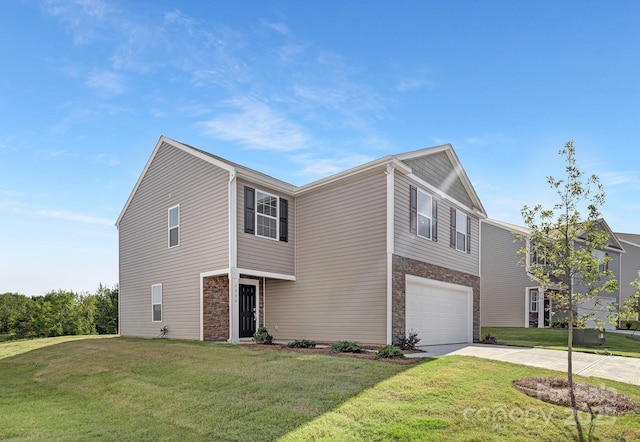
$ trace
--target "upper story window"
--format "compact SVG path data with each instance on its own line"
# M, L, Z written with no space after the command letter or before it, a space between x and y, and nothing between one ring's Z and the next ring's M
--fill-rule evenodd
M600 250L593 250L593 254L594 258L598 261L599 271L600 272L604 272L608 270L609 268L609 259L605 259L609 257L608 253L605 252Z
M245 201L244 220L245 233L254 234L261 237L288 242L288 201L267 192L249 187L244 187L244 194Z
M168 246L171 248L179 245L179 239L180 213L180 209L179 204L168 209Z
M536 264L541 266L545 266L547 265L547 261L546 257L542 251L535 251L534 249L534 251L530 253L530 264Z
M410 186L410 232L421 237L437 241L437 203L431 195L415 187Z
M277 239L278 221L278 198L275 196L258 190L256 193L256 235L273 239Z
M451 247L462 252L470 253L471 249L470 239L471 235L471 220L466 213L463 212L454 208L451 208L451 215L450 220L451 224L450 229L450 236L451 234L450 243Z
M417 208L418 221L417 228L417 235L430 239L431 238L432 222L432 197L428 194L418 189L417 196L418 201Z

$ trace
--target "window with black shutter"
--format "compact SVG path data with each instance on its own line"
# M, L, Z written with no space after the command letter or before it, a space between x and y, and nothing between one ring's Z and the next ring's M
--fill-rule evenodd
M246 233L255 234L255 189L245 186L244 191L245 202L244 219L244 229Z
M280 198L280 203L279 212L280 210L279 219L279 240L284 242L288 242L288 202L285 198Z

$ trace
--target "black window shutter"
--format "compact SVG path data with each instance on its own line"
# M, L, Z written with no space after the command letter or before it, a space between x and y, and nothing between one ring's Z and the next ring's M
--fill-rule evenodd
M456 246L456 209L452 207L451 206L450 213L450 246L453 248L457 247Z
M280 198L279 229L280 227L279 240L281 241L288 242L288 202L286 199Z
M245 202L244 219L244 229L245 233L255 234L255 189L245 186L244 191Z
M471 219L467 214L467 230L466 247L466 251L467 253L471 253Z
M417 234L417 188L413 186L410 186L410 232L413 234Z
M432 240L437 243L437 236L438 224L437 220L438 216L438 207L437 200L433 199L432 218Z

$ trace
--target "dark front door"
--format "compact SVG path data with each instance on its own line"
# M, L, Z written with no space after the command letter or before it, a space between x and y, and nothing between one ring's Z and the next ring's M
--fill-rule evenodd
M248 337L252 337L256 330L256 286L240 284L239 289L240 293L239 304L239 324L240 328L239 333L240 338Z
M545 296L544 301L544 326L546 327L550 327L551 323L551 307L550 300L549 298Z

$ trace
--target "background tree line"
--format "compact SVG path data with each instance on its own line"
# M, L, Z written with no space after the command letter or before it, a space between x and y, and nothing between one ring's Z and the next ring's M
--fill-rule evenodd
M100 285L95 294L78 294L71 291L53 291L43 296L37 296L31 297L15 293L8 293L0 294L0 335L9 335L17 338L28 337L49 337L67 335L100 334L116 334L118 329L118 286L110 288Z

